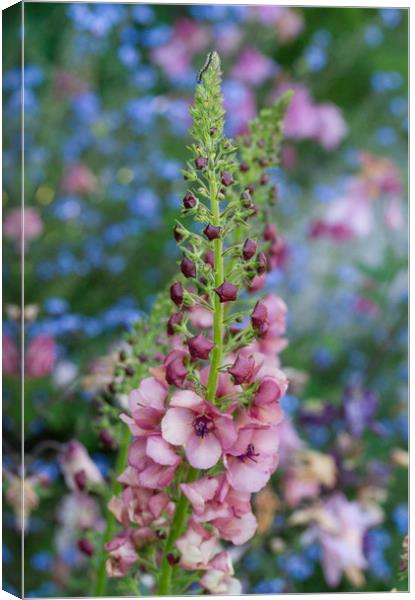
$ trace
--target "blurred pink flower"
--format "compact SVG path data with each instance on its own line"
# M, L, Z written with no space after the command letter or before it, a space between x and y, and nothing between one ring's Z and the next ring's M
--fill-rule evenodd
M209 563L207 572L202 577L200 581L201 585L212 594L225 595L240 595L242 592L242 586L238 579L231 577L234 573L230 555L226 550L216 555Z
M356 577L358 572L367 567L367 562L363 552L363 539L367 530L381 522L382 516L381 511L373 506L365 507L357 501L348 501L342 493L334 493L323 503L317 529L317 535L322 546L322 565L325 578L329 586L334 587L340 583L343 572Z
M14 341L7 334L3 334L2 339L2 366L3 374L11 376L15 376L19 375L20 369L20 356L18 348Z
M385 205L384 214L385 223L389 229L399 229L403 227L404 223L401 203L400 199L396 197L392 197Z
M69 166L62 181L62 187L63 191L72 194L86 194L94 192L96 190L97 182L95 176L87 166L80 164L74 164Z
M181 554L181 559L180 563L183 568L191 570L198 569L206 570L208 564L215 554L218 538L199 524L190 520L186 533L176 541L176 545Z
M242 32L240 28L236 25L232 24L225 24L217 30L217 34L215 33L216 38L215 43L218 52L222 55L226 55L230 53L236 49L240 42L242 38Z
M22 233L23 235L23 249L25 250L27 242L39 236L43 229L43 223L36 209L23 207L10 210L5 217L3 224L3 231L5 237L15 242L16 250L20 251L21 247Z
M336 148L345 136L347 132L347 127L340 110L336 105L329 103L324 103L316 106L315 110L317 115L316 138L326 150L330 150Z
M286 43L295 39L302 32L304 25L304 21L302 16L299 12L283 6L267 6L254 6L250 7L251 13L258 17L262 24L267 27L272 27L276 29L278 37L278 41L281 43Z
M315 104L308 89L304 86L300 84L291 84L285 83L278 88L277 96L289 89L294 90L294 95L289 106L284 123L284 130L286 137L294 139L313 139L321 144L326 150L330 150L338 146L347 133L347 127L341 112L337 106L331 103Z
M105 549L109 554L109 558L106 563L106 568L107 574L111 577L121 577L125 576L130 568L136 561L138 557L132 536L133 529L129 530L127 529L122 532L104 545Z
M273 61L252 47L245 47L242 51L237 62L231 72L232 76L249 85L257 86L261 84L275 72L276 66Z
M104 480L98 468L90 457L87 450L81 443L76 440L72 440L65 445L60 457L60 464L67 486L74 491L82 491L90 485L101 485Z
M51 336L45 335L39 335L31 340L25 353L25 374L30 377L42 377L48 375L52 370L55 363L56 355L56 348L54 340Z
M186 75L191 69L191 62L193 55L205 49L209 43L209 35L207 31L196 22L187 18L180 18L175 23L172 36L168 43L153 50L151 54L152 60L161 67L170 77L178 77Z

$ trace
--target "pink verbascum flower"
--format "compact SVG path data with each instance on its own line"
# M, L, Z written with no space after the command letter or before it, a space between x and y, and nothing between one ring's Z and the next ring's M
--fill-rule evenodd
M47 375L52 371L56 357L56 348L54 340L51 336L45 335L39 335L31 340L25 353L25 375L32 377L42 377Z
M209 402L205 401L192 391L181 391L175 393L172 397L167 411L161 423L162 436L169 444L184 446L186 457L192 467L203 469L208 469L215 465L221 456L234 442L236 438L236 431L231 414L221 412Z
M245 417L242 421L236 442L225 454L224 461L228 483L236 490L242 492L257 492L265 486L278 464L278 436L276 428L253 424Z
M66 444L60 457L60 463L66 484L72 491L83 491L88 485L100 485L105 482L100 471L90 457L86 449L81 443L76 440L72 440Z
M107 574L111 577L124 577L132 566L137 560L138 557L135 546L131 538L130 530L125 530L105 544L104 548L109 552L109 557L106 563L106 568Z
M240 595L242 591L242 587L240 581L233 577L234 572L230 556L228 552L224 551L216 555L209 564L209 567L206 573L201 577L200 583L204 588L212 594L233 595Z
M157 492L144 488L138 488L126 487L119 496L112 497L108 504L108 508L112 512L119 522L126 526L131 523L135 523L141 527L145 527L159 520L164 511L169 518L174 514L175 505L170 499L168 495L163 492Z
M206 570L210 561L215 554L218 540L217 536L208 531L199 524L191 520L188 525L186 533L176 541L176 545L181 553L181 558L180 563L183 568L191 570L198 569Z
M316 106L315 110L316 114L316 128L315 139L322 145L324 149L329 150L336 148L347 134L348 129L340 110L336 105L329 103L323 103Z
M17 345L15 343L8 334L3 334L2 339L2 368L3 374L10 376L15 376L19 375L20 367L20 357Z
M231 72L232 76L249 85L257 86L261 84L267 79L273 75L276 70L276 66L273 61L252 47L245 47L242 51L237 62Z
M253 536L257 527L257 521L251 510L250 499L250 493L239 492L231 488L225 476L221 475L214 477L204 477L192 483L180 485L181 489L191 503L193 510L193 521L201 523L209 522L216 528L223 539L230 541L236 545L243 544Z

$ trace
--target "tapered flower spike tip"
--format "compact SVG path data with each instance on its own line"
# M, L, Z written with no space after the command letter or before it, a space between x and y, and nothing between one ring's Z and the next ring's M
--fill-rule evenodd
M217 81L221 81L221 65L220 58L217 52L213 50L213 52L208 53L205 62L203 66L200 70L197 79L199 84L204 83L204 78L206 77L209 79L214 79Z

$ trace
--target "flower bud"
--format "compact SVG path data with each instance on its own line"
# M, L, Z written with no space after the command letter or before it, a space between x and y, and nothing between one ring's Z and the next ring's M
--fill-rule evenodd
M220 286L214 289L219 297L221 303L225 303L231 301L233 301L237 299L238 286L226 281Z
M201 334L196 335L187 341L190 354L193 359L201 359L205 360L208 359L210 353L214 346L214 343L209 339Z
M269 175L265 173L263 173L260 178L260 184L262 185L266 185L269 181Z
M208 166L208 160L206 157L200 156L195 159L195 163L196 169L201 170L202 170Z
M183 205L186 209L190 209L194 208L197 204L197 200L195 196L190 192L187 192L183 199Z
M183 299L183 287L181 283L179 282L174 282L170 287L170 296L172 301L178 306L182 305Z
M181 271L185 277L190 278L195 278L196 276L196 264L187 257L185 255L182 260L180 265Z
M240 354L239 353L237 357L231 368L228 369L228 371L233 377L235 384L244 384L249 383L252 381L255 371L255 361L253 357L246 357Z
M99 432L99 439L102 444L110 448L114 448L115 444L115 442L109 430L105 429Z
M275 242L277 239L277 229L274 223L267 223L264 229L263 236L264 240L266 241Z
M175 326L179 325L181 323L183 314L179 312L176 312L171 315L167 323L167 336L171 336L175 334Z
M267 270L268 266L268 263L266 255L262 252L261 251L258 255L257 273L260 275L264 274Z
M268 311L266 305L262 301L258 301L255 306L253 311L251 315L251 319L252 327L258 331L262 334L266 332L269 326L268 315Z
M260 158L258 161L259 165L264 168L265 167L269 166L267 165L269 164L267 159L265 158Z
M173 230L173 234L176 241L179 242L183 239L183 231L182 227L178 224L176 224Z
M256 187L255 184L252 183L250 184L246 187L246 191L247 189L251 195L255 192Z
M221 183L226 187L231 185L234 183L234 179L231 173L226 171L221 173Z
M241 164L240 162L239 170L244 173L248 171L250 167L249 166L247 163L243 162Z
M95 552L94 547L91 541L85 538L83 538L78 540L78 547L80 551L88 556L92 556Z
M256 392L254 397L254 401L258 406L262 406L278 400L280 399L284 392L284 390L278 382L274 379L270 377L265 377L261 382Z
M183 362L184 356L183 352L178 350L174 350L167 356L164 362L165 368L165 377L168 384L173 385L180 388L182 387L187 376L187 370Z
M214 268L214 252L211 250L210 250L205 254L204 258L204 262Z
M173 566L177 565L180 561L180 557L176 556L172 553L168 553L166 557L169 564L169 565Z
M257 249L257 243L253 240L249 238L245 240L242 250L242 255L244 259L244 260L248 260L252 258L255 254Z
M203 232L207 238L211 241L220 237L221 228L217 226L214 226L210 224L209 224L204 228Z
M131 366L127 366L125 369L125 373L128 377L132 377L133 376L135 372L133 368Z
M77 471L74 475L74 481L79 491L84 491L86 487L87 479L85 470L79 470L81 471Z

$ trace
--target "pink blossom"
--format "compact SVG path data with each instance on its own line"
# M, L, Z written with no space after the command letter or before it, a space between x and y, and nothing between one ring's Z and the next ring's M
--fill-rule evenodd
M109 510L113 513L119 522L126 526L130 523L134 523L142 527L148 526L156 520L158 520L164 511L171 517L174 512L174 503L171 502L169 496L163 492L157 492L144 488L138 488L126 487L119 496L113 496L108 504Z
M245 492L256 492L263 488L278 465L278 436L276 427L259 426L252 424L246 424L239 428L237 439L233 446L228 450L224 458L224 462L226 470L226 475L230 485L238 491Z
M364 569L368 566L363 551L363 540L367 529L376 525L382 520L381 513L372 507L366 508L357 501L348 501L342 493L334 493L322 504L322 514L317 527L317 535L323 548L322 565L325 578L329 586L334 587L340 583L343 571Z
M203 469L208 469L215 465L222 454L222 450L227 450L235 441L236 433L231 414L222 413L211 404L205 401L192 391L181 391L174 394L171 399L168 410L162 421L161 426L163 438L168 442L174 445L184 446L186 456L192 467Z
M20 252L22 243L22 234L23 236L23 250L26 249L27 242L39 236L43 229L43 223L37 211L32 208L17 208L9 211L5 216L3 224L3 231L5 237L15 242L16 250Z
M304 27L304 21L299 12L291 10L291 9L284 7L284 11L276 22L276 26L279 43L286 43L296 39L303 29Z
M180 563L183 568L191 570L200 569L206 570L210 561L215 554L218 538L199 524L190 520L186 533L176 541L176 545L181 554L181 559Z
M106 563L107 574L111 577L121 577L125 576L131 567L136 561L138 557L135 547L132 541L130 531L126 530L105 544L105 548L109 553L109 558Z
M401 203L400 199L396 197L392 197L385 205L384 214L385 223L389 229L400 229L403 227L404 223Z
M317 496L320 490L320 483L318 480L306 479L296 476L295 470L289 470L283 478L284 497L289 506L293 507L300 503L302 499Z
M304 443L298 435L291 420L287 418L285 418L278 424L277 429L279 441L279 461L281 465L287 465L289 460L293 454L304 447Z
M14 341L7 334L3 334L2 339L2 366L3 374L11 376L15 376L19 375L20 367L20 356L19 351Z
M249 540L255 533L257 526L256 518L252 513L250 502L250 493L237 491L231 488L226 478L222 475L215 477L204 477L190 484L182 484L181 488L192 504L194 521L199 523L210 522L219 532L222 538L231 542L236 545L242 544Z
M241 391L240 386L233 383L231 376L227 373L220 373L219 375L217 387L216 392L216 398L221 398L229 395L236 394ZM208 381L210 371L210 367L211 366L207 365L201 369L200 374L200 381L202 385L206 386Z
M213 326L213 312L199 305L195 305L189 309L189 319L191 323L194 328L207 329Z
M343 139L347 133L347 127L341 112L339 108L333 104L329 103L324 103L318 105L315 109L317 116L317 129L316 138L326 150L330 150L336 148Z
M90 457L86 449L81 443L76 440L72 440L66 444L60 457L60 463L66 484L73 491L81 490L90 485L94 486L103 484L104 481L100 471Z
M52 371L56 357L56 348L54 340L51 336L45 335L39 335L31 340L25 353L25 374L30 377L42 377L47 375Z
M238 579L231 576L235 573L234 572L230 556L228 552L221 552L214 557L209 564L207 572L202 577L200 581L201 585L212 594L227 595L240 595L242 591L242 587Z
M276 67L273 61L259 52L253 47L245 47L242 51L237 62L231 72L232 76L247 84L256 86L261 84L275 72Z
M185 358L188 357L187 352L181 349L175 349L164 360L166 383L180 388L184 387L184 385L188 372L184 362Z
M154 432L157 428L161 419L165 412L165 401L167 397L167 386L163 384L152 376L141 380L139 387L135 390L131 391L128 398L129 409L136 425L143 430L142 434L147 431Z
M65 174L61 185L64 192L72 194L88 194L94 192L97 187L97 183L96 178L89 168L82 164L74 164L69 166Z

